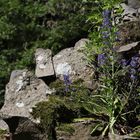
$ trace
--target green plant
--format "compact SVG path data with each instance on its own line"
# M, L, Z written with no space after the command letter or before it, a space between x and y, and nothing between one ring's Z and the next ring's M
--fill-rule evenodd
M0 129L0 139L4 140L2 139L6 138L3 136L8 133L6 132L8 131Z
M34 117L35 118L40 118L41 122L40 123L41 128L43 128L43 131L47 133L49 135L47 136L49 140L54 140L56 139L56 135L55 128L57 125L57 123L66 122L71 122L71 118L72 119L74 115L71 109L67 107L64 101L58 97L50 97L48 102L41 102L37 104L35 108L33 108L33 110L32 114Z
M49 85L51 88L55 88L56 91L54 95L50 95L49 98L49 100L45 102L41 102L35 105L37 106L33 108L33 110L32 114L34 118L40 118L41 122L40 123L41 128L48 134L48 139L51 140L56 139L55 129L57 125L58 128L67 128L67 130L73 132L73 130L65 125L67 123L73 122L74 117L75 118L78 118L90 115L84 108L83 105L84 101L88 98L90 98L90 91L86 88L83 85L82 80L79 79L71 84L68 91L65 90L66 86L65 88L64 82L57 80Z
M94 14L89 19L95 21L94 23L95 27L93 29L93 33L91 33L91 41L89 45L87 45L87 57L91 66L93 64L98 76L97 78L99 85L93 96L87 100L84 104L85 109L91 113L101 117L91 133L93 133L97 130L101 130L100 131L103 137L104 136L109 133L115 133L114 130L116 128L121 124L125 124L133 118L136 122L136 115L134 115L139 101L133 104L132 101L134 102L137 100L138 94L135 89L139 88L138 87L137 78L138 75L136 71L138 66L137 61L138 60L137 56L132 57L130 62L120 60L119 56L115 51L114 47L117 43L116 41L120 39L118 35L119 33L118 28L117 30L116 24L112 24L113 20L111 14L114 8L114 2L113 0L107 3L107 1L102 2L98 1L101 9L98 14ZM123 10L118 10L119 13ZM116 1L117 3L121 1ZM122 130L117 130L120 131Z
M62 131L70 133L72 135L75 131L74 127L70 124L60 124L57 129L58 131Z

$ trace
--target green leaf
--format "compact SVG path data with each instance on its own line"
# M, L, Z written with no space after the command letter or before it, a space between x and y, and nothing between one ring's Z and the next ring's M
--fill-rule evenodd
M90 135L91 135L97 131L97 130L100 131L98 130L102 131L103 127L102 123L97 123L97 125L95 125L93 129L90 133Z

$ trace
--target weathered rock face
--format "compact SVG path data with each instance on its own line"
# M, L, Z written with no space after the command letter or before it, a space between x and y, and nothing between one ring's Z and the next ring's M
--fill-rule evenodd
M118 27L120 28L119 31L119 35L120 39L121 39L119 43L120 45L120 46L128 44L135 42L136 42L140 41L140 33L139 35L140 29L140 23L139 25L140 21L134 21L132 22L128 22Z
M88 67L88 64L82 51L87 42L89 42L89 40L87 39L82 39L76 43L74 47L68 48L61 51L52 58L51 57L51 51L49 50L37 49L35 56L36 56L36 61L37 65L36 70L36 76L44 78L43 77L47 79L47 76L55 76L61 80L63 80L63 75L69 75L71 81L81 79L85 81L85 85L89 87L92 87L92 81L93 77L92 77L94 73L92 68Z
M139 5L140 1L138 0L134 1L128 0L127 4L122 3L121 5L123 9L123 14L122 12L121 17L117 17L118 22L119 20L118 26L120 30L119 31L119 36L121 40L120 43L119 41L120 46L139 41L140 39L140 33L139 35L140 29L140 7L138 10ZM138 6L136 9L135 5L137 5ZM138 5L136 4L138 1Z
M38 125L34 123L30 120L26 118L19 118L18 120L18 124L16 128L14 133L13 134L12 139L15 140L47 140L47 136L44 132L43 134L40 128L38 127L40 126L36 126Z
M93 69L89 67L84 55L83 52L81 52L83 48L88 41L87 39L83 39L81 40L75 44L76 45L72 48L65 49L61 51L56 55L53 58L54 69L57 77L62 80L63 80L63 75L69 75L71 81L77 80L79 79L83 79L85 81L85 85L88 85L86 86L91 87L92 85L93 74Z
M37 49L35 54L36 62L36 68L35 73L37 77L43 77L50 76L54 75L54 71L52 61L52 54L51 50L47 49L45 50L40 48L38 49Z
M36 79L38 78L34 77L32 73L26 70L15 70L17 71L13 71L11 75L10 80L6 87L5 100L4 105L1 110L0 113L1 114L9 116L19 116L24 117L31 118L30 112L32 111L32 107L36 105L35 104L41 101L47 100L46 94L50 94L51 92L49 88L41 79Z
M140 0L128 0L128 6L134 8L135 9L139 9L140 7Z
M126 45L120 46L117 50L118 53L121 53L131 51L132 54L133 50L138 52L140 49L140 41L136 42L134 42Z
M71 125L74 130L74 132L72 133L66 132L65 130L63 131L57 131L57 140L101 140L100 137L92 137L90 133L91 133L92 129L91 129L94 124L95 123L89 123L77 122L79 123L75 123L71 124Z
M7 123L9 127L8 129L9 129L8 133L5 132L2 136L2 139L1 138L1 134L0 136L0 140L43 140L47 140L47 134L45 134L42 130L37 124L33 122L29 119L24 117L20 117L15 116L7 118L4 119L5 123L4 121L5 125Z
M5 121L1 120L0 121L0 129L3 130L9 131L9 128Z
M123 3L122 5L121 3L121 5L124 10L122 14L123 20L123 22L129 22L127 21L131 22L129 21L134 21L138 20L139 14L138 15L138 10L133 8L133 7L130 6Z

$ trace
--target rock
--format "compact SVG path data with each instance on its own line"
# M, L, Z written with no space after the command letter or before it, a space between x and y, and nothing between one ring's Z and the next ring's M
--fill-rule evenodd
M30 139L39 140L46 140L46 136L44 139L44 135L47 135L42 133L38 125L40 123L40 119L38 117L36 120L32 118L31 111L32 113L32 107L34 107L38 102L43 101L47 101L48 99L46 95L53 93L50 89L41 79L37 79L32 73L27 70L14 70L11 75L10 80L6 87L5 100L4 105L1 110L0 113L0 118L4 120L7 124L9 127L9 132L12 133L12 139L17 140L21 139L32 140ZM11 135L8 136L11 137Z
M96 137L92 137L90 133L91 133L92 129L91 128L93 127L94 123L88 124L89 123L84 124L80 122L76 122L78 123L71 123L70 125L71 127L69 128L73 129L73 132L70 132L64 129L64 130L61 129L60 131L58 127L57 134L57 140L101 140L99 136L98 137L94 136Z
M109 133L108 137L109 135L109 140L123 140L127 139L134 140L139 140L139 138L137 137L132 137L128 135L121 135Z
M23 117L19 118L17 127L14 133L13 134L13 140L23 140L21 139L26 140L33 140L31 139L36 140L47 140L47 138L46 138L44 133L42 133L40 127L38 126L30 120L26 118L21 118Z
M128 0L128 6L135 9L139 9L140 7L140 0Z
M38 125L30 120L30 119L24 117L14 116L13 117L5 118L4 121L8 124L9 128L9 135L8 133L4 136L8 139L5 140L12 140L10 139L15 140L47 140L47 135L43 132L42 131Z
M131 50L134 49L136 50L137 47L140 51L140 41L137 42L134 42L126 45L120 46L117 50L117 52L120 52L118 53L122 52L126 52Z
M81 51L82 51L85 45L89 40L85 39L82 39L76 43L74 47L65 49L61 51L53 57L53 62L56 75L60 80L63 80L63 75L69 75L70 79L72 82L77 80L79 79L83 79L85 81L85 85L89 87L92 87L93 73L94 75L93 69L88 66L88 62L86 61L85 56Z
M84 46L88 43L89 43L89 40L87 39L82 39L77 42L76 43L74 47L75 50L79 51L83 51L84 50Z
M0 117L1 115L3 119L15 116L24 117L28 118L32 120L32 116L30 114L31 110L32 112L32 107L34 107L36 103L41 102L39 101L44 101L48 100L47 96L45 95L50 94L51 94L52 91L49 88L41 79L36 79L38 78L34 77L32 73L26 70L15 70L17 71L13 71L11 75L10 80L6 87L5 100L4 104L0 112ZM36 121L35 119L34 121Z
M35 75L38 77L45 77L54 75L54 70L52 60L52 51L48 49L44 50L46 49L42 49L40 48L36 50L35 56L36 62L36 66Z
M120 40L119 45L120 43L119 47L120 46L128 44L132 44L131 43L140 41L139 38L140 40L140 21L134 21L130 22L127 22L119 26L119 36Z
M9 132L9 128L5 121L1 120L0 121L0 130L4 130L8 132Z
M121 15L121 16L123 20L123 22L124 22L128 21L126 22L130 21L128 22L133 21L137 21L138 19L138 11L132 7L130 7L127 5L123 3L121 5L124 10L122 14Z

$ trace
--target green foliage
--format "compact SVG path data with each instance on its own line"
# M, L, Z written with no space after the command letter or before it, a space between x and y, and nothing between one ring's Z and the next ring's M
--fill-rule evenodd
M99 77L97 78L99 85L93 96L87 100L84 104L85 109L92 114L99 116L99 120L92 130L91 134L95 134L96 131L100 131L100 133L103 136L109 133L114 133L114 129L117 128L120 124L124 125L131 121L136 121L136 115L134 115L137 107L138 107L138 103L131 103L136 101L138 97L138 92L134 89L138 89L138 85L136 81L131 81L128 75L129 67L122 67L117 54L112 47L116 46L116 35L118 31L117 27L111 22L114 20L110 14L110 11L113 11L115 8L114 0L107 3L107 1L101 2L98 1L101 9L98 14L93 13L89 18L89 20L93 20L94 28L90 35L91 41L89 45L87 45L86 50L87 57L91 66L94 64L94 67ZM123 10L117 9L118 15ZM121 130L117 130L122 133ZM116 1L117 3L120 1Z
M91 115L84 109L83 104L87 98L90 98L88 89L84 88L83 87L81 82L80 81L82 80L79 80L75 82L71 85L71 89L69 92L65 92L65 86L63 82L58 80L50 84L51 88L56 88L56 92L55 95L53 95L49 96L49 101L43 102L38 103L34 109L33 107L33 111L32 114L34 118L40 118L41 120L40 126L42 127L44 131L46 131L50 140L55 139L55 134L54 136L56 126L61 129L66 127L67 130L66 131L74 132L73 129L68 127L65 123L68 123L73 122L73 119L89 115ZM74 87L74 91L72 90Z
M90 29L89 37L91 41L85 49L85 53L90 64L95 60L95 57L92 55L95 54L100 54L102 49L100 48L104 47L103 41L101 33L101 27L103 20L103 16L102 14L105 9L107 9L111 11L112 21L114 25L116 24L115 21L115 16L120 15L122 12L122 6L121 8L120 3L123 1L121 0L109 0L111 1L106 0L104 1L100 0L96 0L97 7L95 7L94 12L89 15L88 17L88 21L92 23L92 25ZM109 36L111 37L109 41L108 39L108 42L112 41L112 39L116 39L114 37L114 33L118 31L118 30L117 26L112 27L114 28L108 29L104 29L109 31L111 35ZM110 44L110 49L112 46L112 44ZM113 44L114 46L117 44Z
M0 135L6 134L7 131L5 130L0 129Z
M67 132L72 135L75 131L74 127L70 124L60 124L57 129L58 131L62 131Z
M135 137L136 137L140 138L140 125L139 125L135 127L132 134L130 134L130 136Z
M64 89L66 88L63 81L59 80L57 80L53 82L49 85L53 90L53 88L55 89L55 93L54 96L59 96L61 99L62 101L63 99L68 108L72 109L75 113L77 117L82 117L84 115L88 114L88 113L83 107L84 102L89 98L90 98L91 94L90 90L85 87L83 83L83 80L79 79L75 81L69 86L69 90L67 91Z
M67 122L68 123L72 122L73 118L76 117L76 108L77 108L76 104L74 109L71 102L70 104L70 100L61 98L56 96L54 97L50 97L48 102L41 102L37 104L35 108L33 108L33 110L32 114L34 118L40 118L41 122L40 125L43 129L48 135L48 139L51 140L56 139L55 128L58 124L65 123Z
M57 124L55 123L60 122L58 123L65 121L70 122L73 117L72 118L73 114L72 115L71 110L68 108L66 106L63 101L58 98L57 97L53 98L50 97L48 102L41 102L37 104L35 108L33 108L33 110L32 114L34 117L35 118L40 118L41 122L40 124L41 128L43 128L44 131L48 134L48 138L49 140L53 140L56 139L55 128Z
M6 132L8 131L0 129L0 139L4 140L2 139L6 138L3 136L8 133Z
M56 92L55 91L55 95L64 96L64 95L68 97L70 96L73 97L73 96L75 97L79 95L80 96L82 95L83 98L85 94L86 97L87 94L91 94L90 93L89 89L86 88L84 84L84 81L81 79L79 79L70 84L68 88L68 91L64 90L66 89L65 82L58 79L57 80L53 82L48 86L53 89L54 88Z
M33 110L32 114L35 119L39 118L41 121L40 126L47 135L49 140L56 140L56 134L55 129L57 125L60 130L65 130L71 133L74 132L73 128L65 123L75 122L87 119L92 120L96 119L97 125L93 127L91 134L94 135L97 130L103 136L109 133L114 133L114 130L121 125L128 125L130 120L136 121L137 117L135 113L139 114L139 88L138 90L139 83L134 80L130 80L128 75L129 67L122 67L118 61L118 56L113 49L116 44L116 33L118 30L115 23L110 27L100 28L101 25L104 20L102 14L103 11L108 10L112 11L116 10L117 15L122 12L122 8L116 8L116 4L120 4L121 0L94 0L79 0L75 1L69 0L49 0L46 2L32 0L28 1L15 0L11 1L7 0L0 1L1 6L0 11L0 46L1 50L0 57L0 89L3 89L3 85L7 82L8 75L13 68L23 68L27 67L32 69L34 66L34 61L33 54L36 48L40 47L52 49L54 54L63 48L72 46L74 42L83 37L87 36L89 30L90 32L89 38L90 36L91 41L88 45L85 52L90 64L94 67L97 74L98 88L93 93L88 89L84 87L83 81L79 80L74 82L68 86L69 90L65 90L65 85L62 81L57 80L49 85L51 88L55 88L56 91L54 95L49 96L49 101L37 103ZM102 64L99 64L98 57L100 54L105 56ZM108 33L109 36L104 40L101 33ZM109 22L114 22L113 16ZM3 95L4 90L1 90L0 95ZM118 132L123 133L123 131L119 128Z

